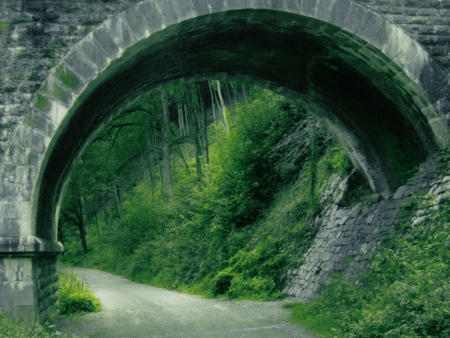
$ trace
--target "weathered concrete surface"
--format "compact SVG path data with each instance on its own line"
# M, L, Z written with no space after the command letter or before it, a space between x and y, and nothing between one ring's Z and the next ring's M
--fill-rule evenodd
M168 84L196 79L238 80L273 89L295 100L323 119L339 139L374 191L387 199L410 177L412 169L449 142L449 0L443 0L247 0L237 1L215 0L137 1L1 0L0 5L0 237L4 238L1 251L16 259L24 252L15 243L26 243L33 235L35 243L44 243L46 255L60 252L60 245L56 242L56 216L65 183L73 163L96 130L115 113L142 94ZM37 260L23 258L35 268ZM36 296L36 306L42 301Z

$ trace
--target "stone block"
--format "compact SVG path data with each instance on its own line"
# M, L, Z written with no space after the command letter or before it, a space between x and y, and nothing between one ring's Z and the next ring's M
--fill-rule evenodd
M301 14L310 17L315 17L317 12L318 0L305 0L301 2L299 12Z
M92 32L92 36L96 43L102 50L108 59L113 59L118 58L122 50L111 34L111 32L105 24L97 29Z
M374 193L372 194L363 196L361 199L362 201L370 203L378 203L381 199L382 198L381 195Z
M73 48L67 55L64 61L64 66L71 70L79 77L83 79L85 83L95 77L97 73L96 67L92 64L83 56L81 52Z
M338 5L335 1L319 1L317 5L316 16L314 17L325 22L330 22L331 19L333 15L337 8L341 8L341 6L345 6L345 1L341 0Z
M364 13L361 23L356 29L355 34L359 37L368 42L371 43L375 36L378 32L379 28L382 24L383 18L378 14L374 12L369 10Z
M400 187L399 187L393 197L394 200L401 199L399 198L405 197L403 196L407 193L408 187L409 186L404 185Z
M23 281L11 283L11 291L14 296L14 304L12 304L16 307L23 307L27 306L31 307L35 306L36 302L36 296L34 287L32 279L27 281Z
M347 31L351 33L356 33L359 28L363 26L364 22L365 14L367 11L367 9L356 3L352 1L349 7L348 6L347 16L345 22L345 24L341 27ZM346 4L343 5L346 6Z
M108 58L106 55L97 44L93 34L92 33L81 42L75 46L75 49L79 51L85 58L87 60L99 70L102 70L109 63Z
M132 35L131 30L123 16L124 15L117 15L117 16L109 20L106 24L110 31L112 36L114 36L116 42L120 45L122 49L126 49L136 42Z
M151 35L147 28L147 21L144 17L142 11L140 10L141 6L133 6L123 13L123 18L128 26L133 40L132 44L133 44ZM158 3L165 7L168 13L174 11L168 8L173 7L174 2L162 2ZM176 19L173 21L168 20L165 24L167 26L178 23L179 21L177 16Z
M36 307L32 306L26 306L22 307L15 307L11 310L10 315L11 318L20 318L23 323L33 325L38 322L38 311Z
M211 13L211 9L209 4L207 2L199 0L192 0L192 6L194 11L197 15L198 16L206 15Z

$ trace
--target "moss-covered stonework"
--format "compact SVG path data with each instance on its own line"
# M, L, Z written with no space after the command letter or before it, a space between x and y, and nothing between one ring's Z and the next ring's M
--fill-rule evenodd
M371 259L382 246L383 242L387 235L408 236L408 229L422 219L429 217L438 210L439 201L450 196L448 164L441 164L431 159L419 167L417 173L404 185L399 188L391 199L378 202L359 202L347 207L340 207L334 205L324 210L322 214L315 220L314 226L320 228L314 243L303 258L305 263L290 272L290 282L285 290L286 294L297 297L302 301L309 301L313 299L327 282L332 274L339 273L345 273L347 277L354 280L362 270L368 267ZM419 196L427 196L427 203L415 204Z
M324 119L345 147L355 164L375 191L388 198L413 174L416 166L449 141L450 94L448 90L450 63L450 4L446 1L424 0L263 0L230 1L226 0L114 0L0 0L0 211L0 240L4 239L0 252L19 257L28 246L9 246L4 243L40 243L36 252L57 253L62 249L56 244L56 212L64 184L73 163L86 143L105 120L141 94L171 83L201 79L239 80L273 89L295 100ZM34 257L25 259L34 270L39 268ZM5 305L9 313L15 313L14 302ZM47 301L36 296L35 309ZM38 289L36 275L31 283ZM43 290L54 290L41 284ZM0 292L8 287L2 284ZM0 265L7 261L0 258Z

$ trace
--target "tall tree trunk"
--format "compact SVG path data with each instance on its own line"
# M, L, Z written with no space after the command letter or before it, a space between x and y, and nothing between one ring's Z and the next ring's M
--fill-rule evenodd
M86 254L88 253L88 248L87 244L85 231L84 226L81 222L80 224L79 222L78 227L80 235L81 243L82 243L83 253Z
M112 188L112 189L114 192L115 197L116 201L116 206L119 218L120 224L122 220L122 219L121 200L119 184L115 184Z
M87 221L86 213L86 209L84 199L81 195L80 198L80 206L82 222L85 230L85 234L88 235L89 235L89 227Z
M186 132L185 129L185 125L183 111L183 106L181 102L178 102L177 105L178 118L180 134L181 137L185 136Z
M215 97L212 86L212 82L210 81L208 81L209 88L211 97L211 101L213 113L214 125L217 125L217 121L215 109ZM216 137L217 135L217 130L216 132Z
M199 140L199 122L196 116L195 112L191 112L193 119L194 134L193 137L195 148L196 167L197 175L197 180L200 182L202 179L202 171L201 158L202 152Z
M104 227L107 229L109 226L109 217L107 207L107 205L103 199L103 209L104 223Z
M150 182L150 186L152 198L152 202L154 206L155 203L154 188L155 187L154 182L154 168L153 153L149 143L149 140L147 140L147 145L146 143L147 151L147 156L142 156L142 160L144 164L144 166L148 171Z
M78 201L79 205L79 212L77 225L79 232L83 250L83 253L86 254L88 253L88 248L86 239L85 224L84 220L85 220L84 212L83 201L82 197L80 196Z
M246 88L244 84L242 84L242 88L245 101L249 100L248 99L247 89Z
M97 232L100 239L101 237L101 236L99 224L98 215L98 211L97 207L95 207L94 216L95 216L96 226Z
M229 133L229 127L226 114L226 107L223 98L221 90L221 86L220 81L217 80L216 83L217 83L219 99L224 122L226 132Z
M165 89L162 89L161 92L162 108L163 112L162 137L163 169L165 192L169 205L172 198L171 169L170 164L169 134L169 115L168 102Z
M183 107L185 126L185 135L188 136L190 135L189 120L188 108L183 103ZM189 142L187 145L187 154L188 162L186 163L191 163L191 146ZM188 94L183 89L183 94L186 99L188 99ZM188 167L187 165L190 175L191 173L191 169L189 164Z
M238 102L239 98L239 94L237 88L237 83L234 83L234 82L230 84L231 86L232 91L234 99L234 104L236 104Z
M208 124L206 111L205 110L203 98L200 91L200 86L201 85L197 84L197 91L199 96L200 102L200 107L202 119L201 128L203 144L203 155L205 159L205 163L209 165L209 144L207 130Z

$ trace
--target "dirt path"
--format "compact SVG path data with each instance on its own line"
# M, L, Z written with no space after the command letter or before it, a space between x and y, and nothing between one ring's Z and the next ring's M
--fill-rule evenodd
M124 278L100 271L88 269L72 268L76 273L88 283L102 303L103 311L76 318L59 320L57 324L58 330L72 333L79 336L86 335L90 337L209 337L258 337L277 338L292 337L315 338L299 328L286 322L289 311L281 308L283 302L257 302L218 300L204 299L196 296L186 295L132 282Z

